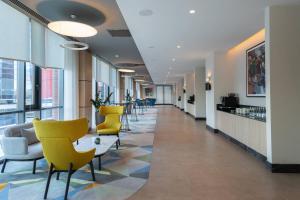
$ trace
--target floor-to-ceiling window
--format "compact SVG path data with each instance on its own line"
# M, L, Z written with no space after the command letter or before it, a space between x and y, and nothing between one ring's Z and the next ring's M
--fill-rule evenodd
M39 67L27 62L4 59L0 59L0 130L3 130L7 126L31 121L35 118L48 119L62 119L63 115L63 69L41 68Z
M19 118L19 113L23 110L20 105L21 103L20 99L20 95L22 95L22 88L19 87L20 83L20 73L24 67L24 62L16 61L12 60L0 59L0 129L8 125L14 124L18 124L21 120Z
M43 68L41 71L41 105L42 109L41 118L44 119L58 119L62 118L63 112L62 114L63 100L63 74L61 69L57 69Z
M39 99L40 93L40 68L30 63L26 63L25 70L25 122L30 122L35 118L40 118L40 97Z
M103 100L104 101L108 95L109 86L103 82L97 82L96 88L96 92L99 94L99 98Z

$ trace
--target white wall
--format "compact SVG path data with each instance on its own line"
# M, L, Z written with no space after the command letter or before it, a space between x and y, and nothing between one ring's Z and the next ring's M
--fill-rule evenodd
M195 116L195 104L191 104L187 103L187 101L189 98L191 96L195 94L195 74L194 72L192 73L185 74L184 79L186 92L185 94L185 98L183 100L185 105L184 108L185 112L187 112L194 116Z
M265 40L265 33L264 29L238 45L226 52L226 59L225 64L227 68L232 68L229 70L231 74L232 72L233 80L233 85L232 92L239 94L240 104L244 105L265 106L266 101L265 97L247 97L246 94L246 51L256 45L259 44Z
M206 124L211 127L214 128L216 128L215 123L215 118L216 114L215 109L215 80L215 55L216 54L212 53L206 58L205 69L206 69L205 71L206 77L210 76L211 78L211 90L207 91L206 92Z
M206 111L207 125L216 128L215 124L216 118L216 104L220 103L220 96L226 96L230 93L237 93L240 100L240 104L244 105L263 106L265 105L266 99L265 97L246 97L246 50L264 41L265 37L264 31L261 31L229 50L224 52L212 52L206 59L206 77L211 73L212 85L212 90L206 92Z
M176 84L176 97L175 95L176 101L176 106L180 108L181 109L185 108L184 107L183 103L184 103L183 97L184 99L183 92L184 79L183 78L179 80ZM181 101L178 101L178 97L180 96L181 97Z
M300 109L299 105L300 99L300 81L299 77L300 71L300 62L299 58L300 54L300 25L299 21L300 17L300 6L272 6L267 9L265 20L266 26L266 51L267 97L267 133L268 155L268 162L275 164L300 164L300 136L299 132L300 128L299 118Z
M195 117L198 118L205 118L206 116L206 99L205 82L206 78L205 73L205 67L203 66L199 67L196 67L195 70L195 82L194 86L195 100Z

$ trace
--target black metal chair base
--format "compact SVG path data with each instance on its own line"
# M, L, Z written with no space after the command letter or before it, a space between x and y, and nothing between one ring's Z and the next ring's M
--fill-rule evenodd
M50 167L47 180L46 187L44 195L44 199L47 199L48 192L51 180L52 175L55 173L57 173L57 175L56 179L59 180L60 173L63 172L68 172L66 187L64 199L67 200L69 188L71 178L72 174L76 172L76 170L73 170L73 165L74 164L70 163L69 168L68 170L54 170L54 166L51 162ZM96 182L94 170L93 163L91 160L89 164L90 166L92 176L92 180Z
M44 158L45 157L38 157L40 158L32 159L21 160L19 159L4 159L1 171L1 173L4 173L6 166L6 164L10 161L33 161L33 168L32 173L35 174L36 172L36 164L37 160Z

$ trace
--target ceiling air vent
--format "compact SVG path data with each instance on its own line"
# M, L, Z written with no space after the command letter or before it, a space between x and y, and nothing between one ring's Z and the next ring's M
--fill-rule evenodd
M122 30L107 30L112 37L131 37L131 32L130 34L129 30L124 29Z
M118 67L126 67L130 68L142 66L146 66L145 65L144 63L116 63L118 64L114 64Z

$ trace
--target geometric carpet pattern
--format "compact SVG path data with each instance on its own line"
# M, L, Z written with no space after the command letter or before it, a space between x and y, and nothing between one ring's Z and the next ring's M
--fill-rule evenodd
M150 108L142 115L138 115L138 121L132 120L129 116L129 122L131 131L120 133L121 145L117 151L114 146L102 157L102 170L97 169L98 163L98 159L93 159L95 170L96 182L93 182L90 171L89 166L85 166L73 174L70 184L68 199L81 200L123 200L128 198L140 189L146 182L149 176L155 128L156 124L157 110L154 108ZM8 162L6 168L5 173L0 174L0 200L39 200L43 198L48 172L48 166L45 159L37 161L37 170L35 175L32 174L32 162ZM63 200L66 183L66 173L61 173L60 181L55 179L56 175L52 176L48 194L48 199L59 200Z

